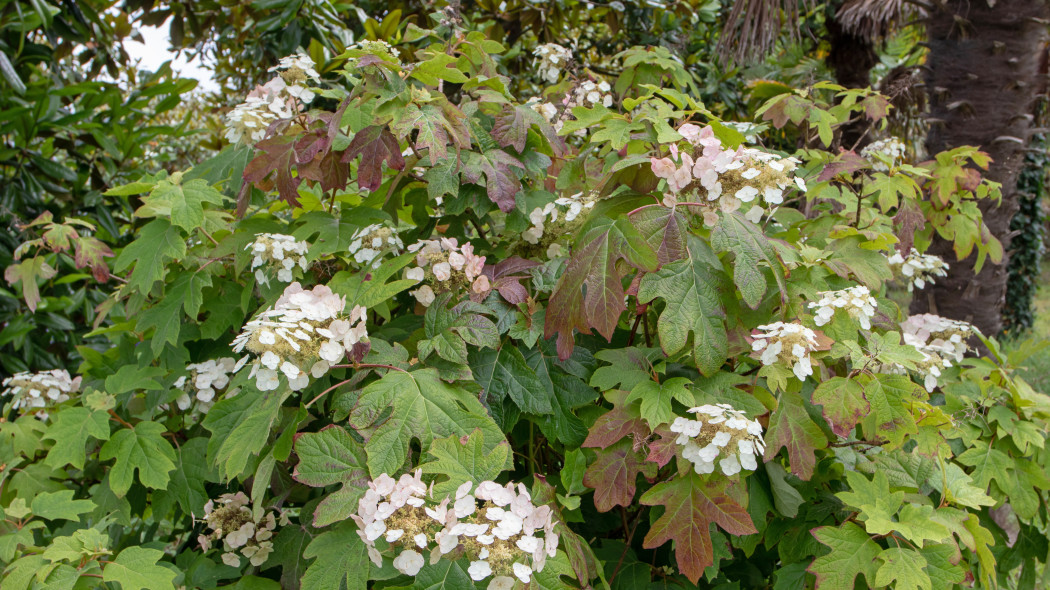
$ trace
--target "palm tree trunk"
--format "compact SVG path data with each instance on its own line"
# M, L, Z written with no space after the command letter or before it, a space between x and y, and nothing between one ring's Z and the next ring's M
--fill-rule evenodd
M1009 252L1009 225L1018 208L1017 181L1024 157L1024 149L1032 132L1032 115L1035 98L1042 83L1039 58L1046 43L1050 4L1047 0L999 0L990 8L986 0L940 0L930 15L928 25L929 50L926 79L931 108L927 146L930 154L964 145L978 146L995 160L986 177L1002 184L1002 204L982 203L985 224ZM929 252L943 257L951 266L948 276L916 295L911 306L912 313L932 313L973 323L987 335L999 335L1008 275L1006 260L1001 264L986 263L980 274L974 272L975 254L963 261L956 261L950 243L937 239Z

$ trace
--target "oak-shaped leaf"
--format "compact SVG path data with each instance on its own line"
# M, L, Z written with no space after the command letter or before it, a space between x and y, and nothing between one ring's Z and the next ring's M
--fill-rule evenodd
M478 429L466 436L435 439L426 454L428 461L419 465L424 473L445 476L434 483L434 497L439 500L447 496L453 497L457 488L466 481L471 481L476 484L487 480L491 481L496 479L500 473L513 467L512 453L509 443L505 440L500 440L494 448L486 448L484 432Z
M567 150L567 146L563 138L559 136L551 124L541 115L529 106L504 104L499 114L495 116L491 135L501 147L512 147L519 153L524 152L529 129L536 127L549 142L552 152L557 156L563 156Z
M407 460L411 441L418 440L422 448L429 448L435 439L451 436L466 436L478 428L483 432L485 452L490 452L506 438L476 396L458 387L442 382L436 370L426 369L409 373L392 371L363 389L349 419L349 424L366 438L365 448L369 470L372 475L397 473Z
M569 448L574 448L584 441L588 433L587 428L582 419L577 416L574 409L591 404L599 394L579 377L580 373L572 368L573 359L563 362L559 361L553 343L546 341L539 341L537 346L525 354L525 361L538 377L547 393L554 411L550 419L537 421L540 429L548 439L557 441Z
M131 487L134 479L134 473L138 470L138 479L143 485L155 489L165 489L169 482L169 473L175 469L176 454L173 447L162 435L166 430L163 425L156 422L147 421L138 423L134 428L119 429L102 447L99 456L102 461L116 459L109 471L109 480L112 491L119 497L123 497Z
M34 312L41 300L37 279L46 280L55 276L58 272L46 262L43 256L37 256L12 264L5 269L4 278L10 286L21 283L23 299L30 311Z
M631 506L636 490L636 481L639 474L650 480L655 477L657 470L656 464L646 461L646 456L636 448L630 439L623 439L609 447L597 451L595 461L588 466L583 478L583 484L594 490L594 505L601 512L606 512L617 506Z
M679 570L695 584L708 566L714 564L714 552L710 529L712 523L731 535L744 535L758 533L747 511L730 496L726 488L729 481L722 478L703 480L690 469L688 473L654 486L641 497L640 503L649 506L662 505L665 509L662 515L653 523L642 545L649 550L658 547L669 541L674 541L674 551Z
M577 579L583 587L587 587L594 578L602 577L602 562L598 560L590 544L566 525L567 519L562 514L561 505L556 501L556 489L548 483L545 476L537 473L534 478L532 490L533 501L535 505L546 505L551 507L555 522L554 531L559 537L560 545L564 550L568 557L570 565L575 573Z
M486 192L490 200L498 206L500 210L506 213L514 209L516 202L515 197L521 189L521 181L511 168L518 168L524 170L524 164L515 157L500 149L492 149L482 153L472 152L463 153L465 164L461 171L463 178L469 183L480 184L481 177L484 176Z
M666 264L655 273L646 274L640 283L638 295L639 302L648 303L659 297L666 303L656 324L662 350L671 357L687 346L691 332L693 359L701 373L708 377L719 370L728 357L728 336L719 292L726 282L721 267L709 246L695 237L690 237L685 259Z
M256 146L261 152L247 164L243 172L243 178L246 182L245 187L252 183L260 182L273 172L275 182L280 198L293 207L299 207L298 194L298 187L301 182L302 178L293 174L296 161L295 143L298 137L294 135L280 135L260 141Z
M95 279L100 282L108 280L110 273L105 258L113 257L114 253L107 245L96 238L89 236L77 237L73 242L74 252L74 263L77 268L90 268Z
M626 218L602 220L577 242L584 245L576 249L564 273L556 285L547 308L543 337L558 336L557 347L559 358L566 359L571 355L574 344L573 330L589 335L593 328L610 341L622 313L627 309L624 300L626 294L622 283L624 276L616 265L621 260L636 269L654 273L658 267L657 255L638 231Z
M816 558L807 569L816 576L816 589L821 590L853 590L857 575L863 575L869 585L875 583L877 568L876 559L883 550L857 523L847 522L838 527L827 526L815 528L810 532L822 544L830 548L830 552Z
M772 245L761 229L737 213L727 213L722 216L712 233L711 243L716 251L733 254L733 279L747 305L753 309L758 307L767 290L767 280L762 267L770 269L779 288L782 303L786 301L788 291L784 277L784 266Z
M491 288L497 291L503 299L515 306L528 300L528 291L519 281L528 279L532 276L527 272L533 268L541 265L537 262L520 258L516 256L512 256L493 265L486 265L483 269L483 274L489 277Z
M856 380L843 377L834 377L821 383L812 394L812 403L823 406L823 414L835 434L846 438L856 425L870 410L870 404L864 396L862 387Z
M647 424L638 414L621 407L615 407L600 416L595 422L582 446L605 449L626 437L630 437L637 447L652 434Z
M109 417L105 411L93 411L85 407L78 406L66 408L52 415L46 432L42 438L55 441L44 462L48 465L58 468L68 464L80 470L84 467L86 455L85 446L89 437L104 441L109 439L110 435Z
M491 312L488 308L471 301L463 301L451 307L447 307L451 297L447 294L440 297L428 308L424 318L424 333L426 338L418 341L418 356L422 361L433 353L445 360L453 363L464 364L468 363L467 346L494 348L499 345L499 333L495 323L484 315Z
M357 533L357 526L352 521L346 521L314 537L303 552L303 559L312 560L301 581L301 590L327 590L339 588L349 590L363 590L367 588L370 571L374 566L367 556L366 546Z
M156 564L164 555L163 551L136 546L125 548L114 560L107 563L103 571L102 578L104 582L114 582L119 583L122 590L174 590L173 581L177 575L175 570Z
M342 426L332 424L315 433L300 433L295 437L294 448L299 460L291 475L296 481L314 487L324 487L341 483L341 488L325 497L315 509L313 515L313 526L322 527L346 519L357 510L359 499L367 488L368 474L363 444L355 440Z
M360 155L361 159L358 168L357 183L363 190L375 191L382 183L382 165L384 161L392 169L403 170L405 165L400 146L397 140L386 126L369 126L357 132L342 155L341 162L348 163L352 161Z
M470 144L469 132L464 122L462 113L452 105L447 105L443 108L433 104L426 104L421 107L413 103L409 103L392 127L399 138L407 138L415 131L414 149L418 152L427 151L430 165L434 166L440 161L447 158L449 143L454 144L457 150L468 148Z
M689 254L687 250L687 238L689 234L689 224L682 212L688 206L682 205L677 208L669 208L657 205L649 205L637 209L629 214L630 221L646 239L650 246L656 251L661 265L686 258ZM645 164L649 166L649 160L645 159Z
M815 451L827 447L828 441L822 430L810 417L804 405L804 401L798 393L784 393L781 397L778 405L770 417L768 430L765 438L766 444L765 461L771 461L781 448L787 448L791 472L803 480L808 480L812 477L816 462Z
M186 241L179 231L166 219L155 219L144 226L139 233L138 238L126 246L114 262L114 271L121 272L134 265L133 269L127 280L127 288L148 295L155 282L164 278L167 261L183 257L186 252Z
M468 360L476 382L484 389L487 404L491 407L509 398L520 411L536 415L549 415L553 413L552 396L541 379L527 363L519 348L510 344L499 347L499 350L487 349L473 349L469 351ZM509 424L501 424L506 429Z

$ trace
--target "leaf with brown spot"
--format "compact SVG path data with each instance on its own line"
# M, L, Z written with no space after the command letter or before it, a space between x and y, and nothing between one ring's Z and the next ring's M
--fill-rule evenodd
M644 420L638 416L622 408L616 407L600 416L595 422L582 446L587 447L606 448L616 443L625 437L630 436L636 441L645 440L651 432Z
M674 551L679 570L695 584L703 573L704 569L714 563L713 545L709 528L712 522L731 535L746 535L758 532L746 510L726 493L727 480L723 478L704 480L690 470L686 475L655 485L640 498L640 504L651 506L663 505L665 510L658 520L654 523L643 541L643 547L650 549L659 547L669 541L674 541Z
M583 478L583 483L594 490L594 505L601 512L607 512L616 506L631 506L636 490L636 481L639 474L651 479L656 476L657 469L656 465L645 461L643 455L635 449L631 440L624 439L608 448L598 451L596 460L587 469Z

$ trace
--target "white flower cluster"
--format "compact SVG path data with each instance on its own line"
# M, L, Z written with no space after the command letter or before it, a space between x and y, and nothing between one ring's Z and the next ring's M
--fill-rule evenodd
M404 246L395 229L383 224L373 224L359 230L353 234L349 248L349 252L357 264L368 266L374 269L379 267L385 255L389 254L398 255Z
M816 335L812 330L796 323L775 322L771 324L758 326L757 330L762 332L753 334L752 350L761 352L760 358L763 365L770 365L779 362L791 367L795 375L800 381L804 381L808 376L813 374L812 362L810 352L816 350L818 346Z
M747 122L739 122L723 121L722 124L739 132L744 135L745 141L748 143L755 143L758 139L757 131L759 126L753 123Z
M240 561L237 552L249 560L252 566L261 566L273 551L273 544L271 540L278 523L283 526L288 524L288 516L282 511L264 511L257 520L249 504L249 499L242 491L235 494L223 494L216 500L209 500L205 506L205 523L211 530L210 534L198 536L198 542L204 551L211 550L213 542L222 541L222 561L228 566L239 567Z
M561 74L566 68L567 64L572 60L572 54L570 50L560 45L552 43L538 45L533 53L538 59L538 69L541 76L544 80L550 84L554 84L558 82Z
M583 220L581 213L594 207L596 200L589 194L578 193L569 197L560 197L541 208L535 207L528 217L533 225L521 235L528 244L539 245L543 243L547 245L547 257L552 258L563 255L566 250L564 245L560 242L574 234L574 231Z
M13 398L12 409L19 410L24 414L32 414L39 419L47 421L49 408L70 399L71 395L79 391L82 377L71 378L67 370L56 369L37 373L19 372L3 380L2 385L5 389L0 395Z
M921 342L926 349L932 350L943 356L951 358L957 362L962 360L968 350L967 339L976 334L978 330L971 324L931 314L920 314L911 316L900 325L905 336L912 336L914 340Z
M529 101L529 106L544 117L553 127L557 133L561 131L566 121L573 118L572 109L578 106L592 107L599 105L606 107L612 106L613 100L610 83L603 81L585 80L576 84L561 101L561 108L551 102ZM588 131L584 129L579 129L574 134L579 137L585 137Z
M880 172L889 172L891 166L896 167L903 163L906 155L906 146L903 141L896 137L890 137L872 143L865 147L861 152L861 156L870 161L874 170Z
M298 241L291 235L265 233L256 235L255 241L247 245L245 249L252 251L253 257L251 269L255 269L255 277L260 284L268 285L269 279L264 270L264 266L276 269L277 280L283 282L290 282L294 280L293 269L297 266L305 271L308 267L306 256L310 244L303 241Z
M248 323L232 343L233 350L239 353L246 349L259 357L253 362L251 375L260 391L269 391L278 388L281 373L285 375L292 390L301 390L309 384L309 377L319 378L327 372L332 364L336 364L360 342L368 342L365 307L355 306L349 316L344 316L345 299L336 295L327 286L319 285L305 291L297 281L288 286L273 307L265 310Z
M177 406L181 411L191 410L204 414L214 405L217 392L226 388L233 374L240 370L247 359L242 359L239 364L235 358L225 357L217 360L209 360L199 363L187 365L188 376L182 376L174 383L174 387L183 391L176 401Z
M803 192L807 189L804 180L794 174L800 161L794 158L785 158L756 149L740 147L735 150L726 150L710 126L701 127L687 123L678 130L695 149L694 153L680 153L676 145L671 145L671 157L651 158L652 171L657 177L665 179L672 194L665 197L665 204L671 206L680 201L680 196L702 193L701 202L704 206L704 221L709 226L717 222L717 210L728 213L740 209L746 204L751 205L745 216L754 223L759 222L764 214L783 203L785 190L793 185Z
M819 293L820 297L818 301L809 303L808 308L816 310L814 322L817 326L822 326L830 322L836 311L841 309L846 312L848 316L858 321L861 327L866 330L871 330L870 320L874 317L878 304L866 286L857 286L842 290L823 292Z
M265 84L257 87L247 96L245 102L238 105L226 115L226 139L232 143L246 142L255 143L265 138L267 129L270 124L278 120L291 118L298 107L298 100L307 105L314 99L314 93L306 85L308 80L319 81L319 75L314 69L312 59L302 54L282 58L277 66L268 71L280 71L280 76L272 79Z
M408 251L416 253L416 266L406 270L406 278L420 282L428 282L411 293L421 305L430 306L436 298L435 294L468 287L480 295L492 289L488 277L482 274L486 257L474 255L472 244L466 243L460 246L455 238L441 238L437 240L422 240L409 246Z
M906 258L896 251L888 258L888 262L893 272L906 278L908 283L908 290L911 291L915 288L923 289L927 283L933 285L935 277L942 277L947 276L948 264L935 255L922 254L913 248Z
M670 431L679 434L675 443L683 447L682 457L692 463L697 474L711 474L715 468L715 461L722 456L718 463L725 475L732 476L743 470L757 470L756 456L764 454L765 446L762 438L763 428L758 421L748 419L745 414L724 403L715 405L704 405L688 410L699 416L695 421L678 416L670 427Z
M476 485L469 481L459 487L454 498L444 498L436 507L427 500L432 495L421 479L421 473L418 469L413 475L404 474L397 481L384 473L369 483L369 489L359 501L358 512L350 517L359 525L358 533L367 546L369 558L381 568L384 553L393 554L393 566L404 575L415 576L425 564L424 553L428 552L431 565L449 553L470 558L468 573L475 582L494 576L488 588L512 588L515 578L529 584L533 571L542 571L548 557L555 557L559 539L553 530L552 512L548 506L535 506L523 483L500 485L488 480Z

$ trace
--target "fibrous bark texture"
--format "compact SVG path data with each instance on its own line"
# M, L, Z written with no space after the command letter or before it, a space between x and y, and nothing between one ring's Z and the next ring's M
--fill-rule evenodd
M940 0L940 6L931 10L928 27L930 49L926 79L931 111L927 145L930 155L964 145L978 146L995 160L986 177L1002 184L1002 205L984 202L981 206L987 226L1009 252L1009 225L1018 208L1016 189L1025 149L1032 131L1032 109L1041 86L1040 59L1046 43L1050 4L1045 0L997 0L990 7L987 0ZM912 313L932 313L974 323L984 334L997 335L1002 327L1001 317L1008 275L1005 259L1002 264L986 263L981 272L974 274L975 255L957 262L950 243L937 239L929 252L943 257L951 266L949 275L916 295L911 307Z

